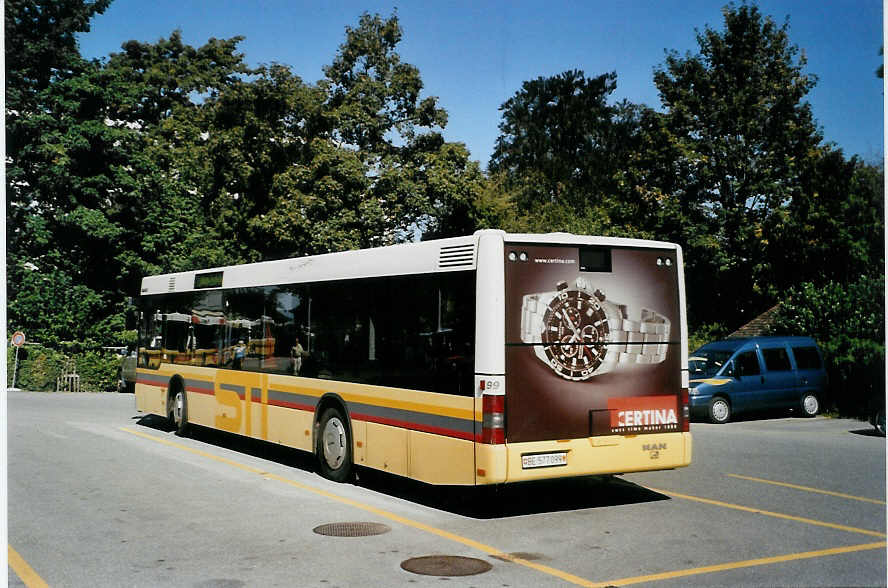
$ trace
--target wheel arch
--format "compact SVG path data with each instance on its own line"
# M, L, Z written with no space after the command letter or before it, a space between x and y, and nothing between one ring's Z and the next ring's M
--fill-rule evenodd
M171 411L172 402L176 392L181 389L185 393L187 394L184 377L179 374L175 374L170 379L167 388L165 413L166 411L166 416L169 416Z
M722 391L712 393L711 398L712 399L720 398L726 401L733 410L734 405L729 393Z

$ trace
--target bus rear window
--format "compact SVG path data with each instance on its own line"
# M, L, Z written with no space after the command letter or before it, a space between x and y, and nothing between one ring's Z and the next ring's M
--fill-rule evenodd
M594 247L580 247L580 271L585 272L612 272L611 250L608 248Z

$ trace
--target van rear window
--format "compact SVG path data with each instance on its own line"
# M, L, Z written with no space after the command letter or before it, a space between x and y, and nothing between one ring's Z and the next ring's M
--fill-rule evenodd
M798 369L822 369L822 364L821 359L816 347L793 347L792 351L795 358Z

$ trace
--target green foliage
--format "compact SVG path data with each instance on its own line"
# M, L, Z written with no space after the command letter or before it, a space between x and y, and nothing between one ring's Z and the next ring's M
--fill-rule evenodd
M39 2L32 0L9 0L4 2L5 24L6 102L7 112L28 110L36 93L48 87L56 77L78 67L80 57L75 34L89 31L89 20L96 14L103 14L112 0L96 0L92 2L81 0L58 0L51 2Z
M120 358L108 352L97 350L89 350L68 354L38 345L27 345L19 349L18 369L15 375L17 387L24 390L48 392L56 390L58 377L62 373L68 358L73 358L76 366L76 372L80 377L80 387L82 392L97 392L114 391L117 387L117 376L120 363ZM15 349L10 346L7 350L7 359L9 368L7 372L7 386L12 386L13 370L15 363Z
M732 331L724 325L719 323L711 323L699 326L689 334L688 351L691 353L708 343L726 338Z
M7 58L7 237L8 329L25 329L29 338L80 356L103 345L131 345L135 338L123 300L136 295L143 275L389 244L410 239L419 231L424 239L470 233L479 228L642 237L676 241L684 248L689 320L699 341L718 338L801 282L852 283L859 276L884 272L884 171L822 144L805 97L816 79L805 72L805 58L789 41L788 30L748 4L726 6L722 30L706 27L697 34L698 54L669 54L654 76L663 104L663 112L627 101L608 103L617 83L614 71L592 78L577 70L527 81L502 107L501 135L486 175L462 144L443 140L447 114L434 96L424 96L419 68L402 61L397 49L404 33L397 18L365 14L350 28L319 83L306 83L288 67L275 63L252 69L237 48L243 38L211 39L198 48L186 45L177 31L155 43L129 41L103 61L82 60L75 35L89 30L89 18L106 10L110 0L12 0L5 3ZM91 356L83 366L98 387L105 386L103 360ZM864 354L864 347L837 342L835 357ZM48 354L34 374L51 372L52 361Z
M821 138L812 117L810 105L803 100L817 80L804 72L806 59L788 39L788 22L779 27L770 17L764 17L754 5L743 4L724 8L724 29L720 31L707 27L697 33L698 54L681 56L673 51L653 76L666 111L667 128L674 137L687 178L681 188L683 205L706 219L706 232L715 239L704 251L697 251L689 241L687 255L691 261L700 256L714 261L701 268L691 267L691 297L706 293L708 306L694 301L699 321L738 320L742 309L753 312L767 307L770 260L762 238L763 228L800 192L799 180ZM705 279L706 289L693 276Z
M73 34L88 30L89 17L107 7L107 2L68 1L51 3L32 0L6 3L8 47L18 47L34 59L9 58L10 78L19 81L7 114L8 186L9 324L50 345L73 340L88 346L130 343L124 318L124 297L138 294L139 280L144 275L378 245L410 238L417 227L428 226L442 234L472 226L462 216L482 190L484 177L463 146L445 143L440 133L447 116L434 97L421 97L422 83L417 67L402 62L395 49L403 33L396 17L362 16L358 27L346 29L346 38L321 82L311 86L278 63L249 70L237 50L241 38L211 39L199 48L184 44L178 31L155 43L128 41L105 61L80 60ZM34 31L50 36L40 42Z
M535 202L569 203L583 205L588 197L606 193L612 169L612 158L618 144L612 140L614 110L606 104L607 97L616 89L616 74L612 72L588 79L582 71L572 70L550 77L524 82L520 90L499 108L503 112L500 133L489 167L492 172L502 171L515 183L531 174L534 181L528 182L520 204L527 207Z
M885 281L883 272L876 276L861 276L855 281L846 283L834 282L818 285L808 282L790 290L784 300L772 329L775 334L807 335L815 338L823 351L829 372L832 397L825 400L827 405L832 404L843 414L862 417L875 402L884 401L885 389Z

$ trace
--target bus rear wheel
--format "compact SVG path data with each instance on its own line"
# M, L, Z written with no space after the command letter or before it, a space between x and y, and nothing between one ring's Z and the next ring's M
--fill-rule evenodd
M350 478L352 467L352 458L351 441L346 419L338 408L333 407L325 409L320 418L316 445L316 454L318 459L319 469L322 476L335 482L344 482Z

